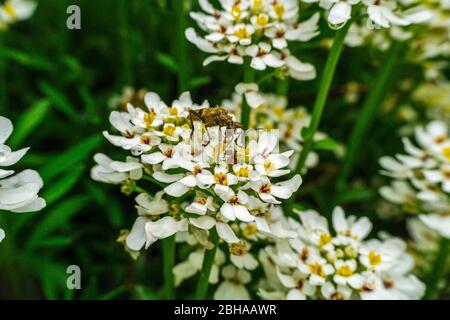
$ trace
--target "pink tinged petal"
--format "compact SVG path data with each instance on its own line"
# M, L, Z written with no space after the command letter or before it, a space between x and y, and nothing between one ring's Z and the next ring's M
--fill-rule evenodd
M218 233L219 237L228 243L235 243L239 242L239 238L237 238L237 237L230 226L228 224L220 222L216 223L216 229Z
M176 182L164 188L164 191L169 195L175 197L179 197L183 195L187 192L189 191L189 187L188 187L183 184L179 182Z
M424 170L423 173L424 174L426 179L429 181L434 183L442 181L444 177L443 176L441 172L436 170Z
M292 194L293 193L290 187L286 186L282 186L272 185L271 190L271 194L278 198L284 199L288 199Z
M4 117L0 116L0 144L2 144L8 139L11 134L13 130L13 126L11 121L8 119Z
M243 64L244 62L244 60L242 56L236 55L234 54L229 56L227 61L230 63L235 64Z
M220 211L223 216L227 219L231 221L234 221L236 217L235 214L234 210L233 205L232 205L228 203L224 203L221 208Z
M216 220L213 218L209 216L200 216L202 217L194 218L190 218L189 221L191 224L200 229L204 230L208 230L215 226L216 224Z
M205 39L212 42L218 42L224 39L225 35L224 34L219 32L214 32L216 33L212 33L205 36Z

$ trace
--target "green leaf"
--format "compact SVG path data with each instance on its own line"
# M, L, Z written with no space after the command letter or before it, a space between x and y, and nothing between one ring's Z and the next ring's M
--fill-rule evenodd
M125 287L126 286L122 285L118 287L105 294L101 295L98 299L99 300L111 300L118 297L121 294L125 291Z
M54 65L47 59L43 57L38 55L34 55L21 51L9 48L2 47L0 50L0 58L10 59L16 62L25 66L37 69L46 71L53 72L55 69Z
M71 190L79 180L84 172L85 166L80 164L71 169L68 173L46 186L42 195L46 201L48 206L52 204L56 201L61 198Z
M68 225L71 218L86 206L90 202L90 197L85 195L76 195L60 203L44 216L37 225L33 228L33 232L26 246L26 250L31 250L40 246L40 242L46 240L45 238L55 231L61 228L67 228Z
M358 189L346 190L338 193L337 197L336 198L336 202L338 205L346 203L359 202L367 201L371 199L376 196L376 192L374 190L366 188L360 188Z
M77 122L80 122L80 117L74 106L70 102L63 93L54 87L49 84L45 82L41 82L39 85L41 91L52 101L54 106L69 117L71 119Z
M177 73L178 71L178 64L171 56L161 52L157 52L156 55L156 60L164 67L168 70L172 72Z
M8 143L14 148L18 148L26 139L39 125L43 121L49 110L50 104L49 100L39 100L33 105L23 114L21 115L19 119L16 123L14 133Z
M62 154L54 158L45 165L39 171L45 182L47 182L59 174L65 171L74 165L80 163L85 160L88 156L94 152L98 147L101 142L101 136L97 135L93 135L85 139L78 144L67 150Z
M204 77L195 77L190 81L189 86L191 90L200 87L204 86L210 83L211 81L211 77L207 76L202 76Z
M44 248L53 249L61 247L65 247L71 244L73 240L72 239L71 237L65 236L56 236L51 238L42 240L39 243L39 248Z
M334 140L330 138L327 138L319 141L315 141L313 144L313 149L316 150L322 150L331 151L335 150L339 147L338 143Z

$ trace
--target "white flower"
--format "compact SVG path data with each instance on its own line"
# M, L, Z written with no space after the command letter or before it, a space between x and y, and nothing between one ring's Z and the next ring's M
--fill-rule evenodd
M119 184L128 179L138 180L142 177L143 171L143 165L139 161L139 160L133 157L127 157L127 162L114 161L104 154L99 153L94 156L94 160L98 164L92 168L91 173L91 178L96 181L113 184Z
M280 68L286 63L281 57L280 51L287 48L289 42L296 41L306 42L319 35L318 26L319 14L315 14L307 20L302 22L298 22L298 4L296 0L285 0L269 1L263 0L247 1L220 1L222 9L216 9L206 0L202 0L200 6L204 12L191 12L190 16L194 19L202 30L206 33L204 37L198 35L193 28L188 28L185 33L187 39L201 50L211 54L202 64L206 65L215 61L227 61L234 64L243 64L245 56L252 57L251 67L258 70L264 70L268 66L274 68ZM299 80L310 80L311 77L298 77Z
M0 7L0 23L10 24L19 21L25 20L31 17L35 10L37 5L34 1L28 0L6 0Z
M386 28L390 27L391 25L395 25L404 26L408 25L412 22L406 18L401 17L394 12L395 6L393 2L385 1L387 2L382 2L374 0L362 0L368 6L367 11L370 20L369 21L373 22L376 26L380 26Z
M274 68L278 68L284 65L284 63L276 54L271 52L272 50L270 44L262 42L257 45L253 45L249 46L246 50L246 54L251 57L252 57L251 62L251 67L257 70L265 70L268 66Z
M333 212L332 218L334 230L338 233L338 238L345 238L353 240L360 241L364 239L368 235L372 228L372 224L367 217L362 217L358 219L354 216L348 216L346 219L343 209L340 207L336 207Z
M236 269L233 265L228 265L223 268L221 273L224 281L219 285L214 294L214 300L249 300L250 296L245 286L251 281L251 275L246 271L242 269Z
M202 268L204 256L204 250L199 248L198 250L191 252L187 260L178 264L174 267L173 272L175 279L175 286L179 286L183 281L193 276L199 272ZM219 249L217 249L215 255L214 261L210 273L208 282L211 284L217 284L219 280L219 276L220 266L225 263L225 254Z
M11 170L0 169L0 210L10 211L19 213L39 211L45 207L46 203L44 199L39 197L38 194L43 185L43 180L36 171L28 169L14 175L15 171ZM10 120L0 116L0 168L10 166L17 163L25 154L30 148L25 148L14 152L6 145L4 144L13 132L13 126ZM0 242L5 236L4 231L0 228Z

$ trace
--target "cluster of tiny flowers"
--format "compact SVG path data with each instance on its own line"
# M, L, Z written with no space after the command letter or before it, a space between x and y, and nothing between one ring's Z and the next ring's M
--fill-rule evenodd
M410 139L404 137L403 142L406 154L399 154L394 157L382 157L379 162L383 169L382 173L394 179L390 186L385 186L380 189L380 194L389 201L400 206L403 212L417 215L426 225L435 230L442 236L450 237L450 144L449 127L447 123L440 121L432 121L424 127L420 126L415 129L415 138L417 145L413 144Z
M0 30L9 28L8 26L18 21L26 20L31 17L35 10L37 5L34 1L30 0L8 0L1 4L0 5Z
M338 28L344 26L350 19L358 15L354 11L362 11L366 20L366 24L369 29L389 28L393 26L406 26L417 23L429 18L429 14L427 10L420 6L410 7L404 11L401 4L406 4L408 0L404 1L388 0L301 0L306 3L319 3L319 6L327 11L327 20L331 27Z
M220 243L216 252L209 280L210 285L217 285L214 296L215 300L250 300L252 288L248 287L252 281L261 280L260 274L254 276L255 272L261 265L257 257L260 250L269 244L273 244L276 240L291 238L296 235L290 228L289 222L280 206L261 202L256 206L252 206L250 212L256 216L264 216L265 220L236 224L232 227L241 240L237 243ZM175 266L173 270L176 286L180 285L184 281L201 271L205 250L210 249L212 244L208 240L206 232L196 232L183 232L177 233L176 241L188 244L192 250L186 259ZM265 232L259 232L262 228Z
M12 170L2 169L8 167L17 163L27 152L29 148L21 149L17 151L12 151L11 148L4 144L11 134L14 129L10 120L0 116L0 212L2 210L21 213L38 211L45 207L45 200L39 197L38 194L43 185L43 181L37 172L32 170L25 170L17 174ZM5 235L4 231L0 227L0 242L4 239Z
M204 66L215 61L227 61L234 64L244 64L244 57L251 59L250 66L257 70L264 70L268 67L274 68L295 79L302 80L309 80L315 78L316 74L314 66L310 64L302 62L290 53L288 46L289 41L298 41L307 42L319 34L318 27L319 13L314 15L304 22L299 23L299 6L297 0L220 0L221 9L216 9L206 0L200 0L199 4L204 12L191 12L190 15L207 35L199 36L192 27L185 31L187 39L201 50L211 54L204 62Z
M300 175L296 175L287 180L279 181L281 177L290 173L288 167L293 151L277 153L278 136L274 133L265 131L260 133L256 139L241 143L239 138L244 136L244 132L225 109L218 107L210 107L206 101L201 105L193 104L189 93L184 93L168 107L157 94L150 92L145 95L146 109L136 108L129 103L127 112L112 111L109 122L121 133L117 136L104 131L104 135L112 144L132 153L125 162L115 161L102 154L95 155L96 166L92 170L92 178L106 183L121 184L124 191L136 191L141 192L136 198L138 212L139 216L130 232L124 239L128 249L136 251L149 246L156 241L173 235L179 232L215 229L221 239L228 243L239 243L240 240L231 227L240 223L254 223L260 232L269 234L274 233L266 218L257 208L264 206L280 204L282 200L287 199L298 189L301 183ZM141 180L149 180L162 186L163 190L154 196L144 192L137 184Z
M333 237L325 218L314 211L299 212L300 223L292 218L291 225L297 236L288 240L281 240L275 245L260 251L259 259L264 268L267 279L264 285L260 287L259 293L262 298L269 299L288 299L292 300L315 299L337 300L350 299L419 299L424 293L424 286L411 272L414 265L412 257L406 252L406 243L400 239L384 236L381 240L375 239L365 240L372 227L371 223L366 217L358 218L354 216L346 217L342 209L338 206L334 211L332 217L332 223L335 233Z
M222 102L223 106L239 119L242 108L243 96L253 110L250 116L249 125L250 128L259 128L267 130L278 129L280 137L280 147L281 151L292 150L296 151L292 157L291 165L294 166L303 147L303 138L301 134L302 130L310 126L311 117L307 110L303 107L288 108L288 101L286 97L270 93L261 93L257 84L253 83L248 84L240 83L235 87L235 91L231 98ZM306 163L306 168L311 168L317 165L319 158L317 153L313 151L309 153ZM328 138L326 134L320 131L315 134L314 140L318 141Z

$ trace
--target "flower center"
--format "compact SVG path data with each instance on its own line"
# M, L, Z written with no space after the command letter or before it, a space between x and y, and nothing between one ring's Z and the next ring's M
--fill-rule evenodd
M172 125L168 125L164 127L163 132L165 134L169 136L172 136L175 131L176 127Z
M336 274L340 275L344 277L349 277L354 273L348 265L342 265L336 272Z
M260 192L263 193L269 193L271 189L271 185L269 184L265 184L260 188Z
M149 145L151 141L150 137L148 136L141 136L140 140L142 144L144 144Z
M274 6L274 10L278 18L279 19L281 20L284 14L285 10L285 9L284 5L279 3L275 3Z
M238 20L240 18L241 14L241 9L239 5L237 4L235 5L233 5L231 9L231 14L235 20Z
M5 3L3 7L5 11L10 17L10 18L15 19L16 17L16 12L12 4L8 2L9 3Z
M264 163L264 167L267 173L269 173L274 170L276 169L274 164L271 161L267 160Z
M375 266L381 263L381 255L373 251L371 251L368 256L369 262L372 266Z
M227 175L225 173L219 172L220 173L216 173L214 176L216 183L223 185L227 185L228 184L227 179Z
M238 29L235 32L235 36L239 38L240 39L248 39L250 38L250 34L248 32L246 28L243 27Z
M243 237L247 237L247 238L257 233L257 228L255 224L253 223L249 223L243 228L242 233L245 236Z
M319 246L322 247L326 245L332 241L332 236L328 233L322 233L320 236L319 242Z
M256 19L256 23L261 26L263 26L267 25L268 21L269 21L268 16L264 14L260 14Z
M205 205L207 201L207 199L203 197L199 197L196 202L200 204Z
M230 253L236 256L241 256L247 253L248 251L245 242L241 242L237 243L234 243L229 246L229 249Z
M202 172L202 168L198 166L194 166L193 175L196 175Z
M248 167L244 166L242 166L238 171L237 173L236 171L236 175L240 177L248 177L250 169Z
M170 107L168 113L169 111L169 115L173 116L177 116L178 114L178 109L175 107Z
M144 114L143 119L144 122L147 128L149 128L151 127L153 122L156 117L156 113L152 111L150 113Z
M173 150L171 149L169 149L165 151L164 154L166 157L171 158L172 158L173 154Z
M317 275L321 277L325 277L325 273L324 272L323 267L320 263L316 262L309 266L309 269L311 273Z
M444 149L443 147L442 153L444 156L445 157L446 157L449 162L450 160L450 147L445 147Z

